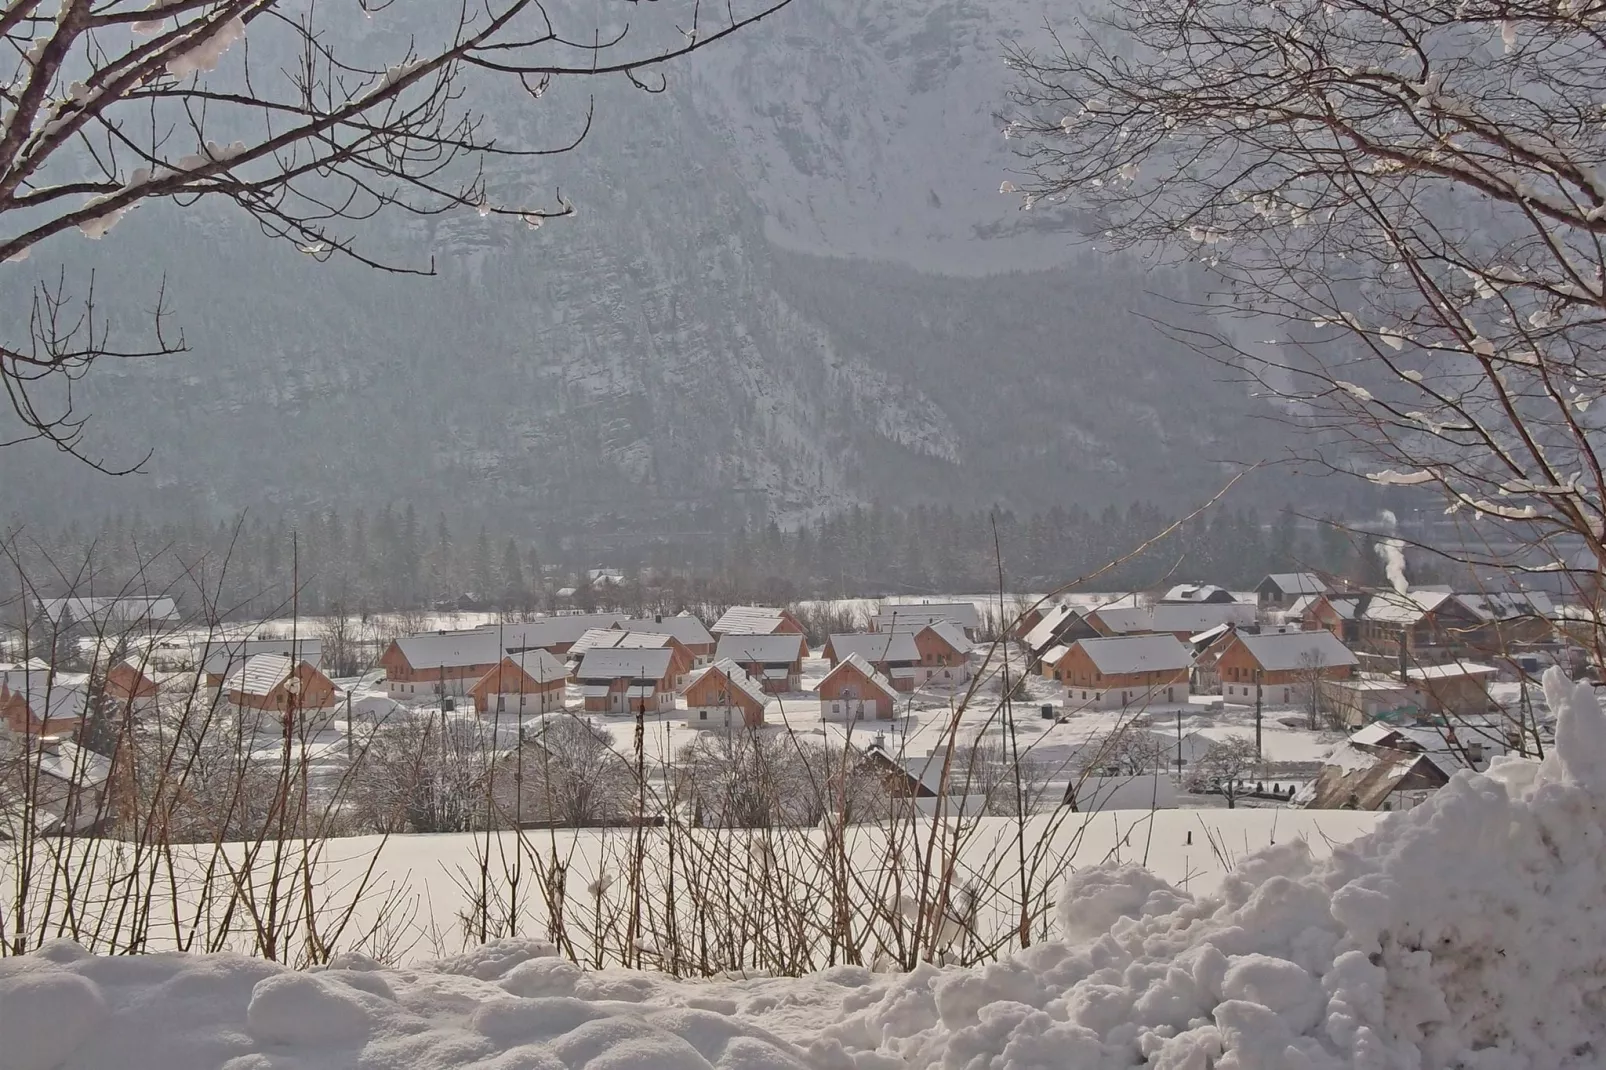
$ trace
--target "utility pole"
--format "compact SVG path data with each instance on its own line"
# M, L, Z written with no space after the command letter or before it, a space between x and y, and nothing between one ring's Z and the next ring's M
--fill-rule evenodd
M1176 711L1176 762L1179 781L1182 777L1184 764L1182 746L1182 711L1180 707Z
M1262 741L1262 670L1257 667L1254 671L1255 695L1255 738L1257 754L1257 760L1263 760Z

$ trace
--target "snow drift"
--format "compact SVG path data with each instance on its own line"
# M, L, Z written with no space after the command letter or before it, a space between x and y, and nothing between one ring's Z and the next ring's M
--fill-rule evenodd
M1193 896L1134 866L1083 870L1067 884L1060 905L1060 939L975 970L928 965L897 977L846 967L805 978L692 983L618 971L590 973L553 957L539 942L502 942L424 969L391 971L349 956L308 974L229 955L98 959L65 942L0 964L0 1070L56 1070L117 1065L134 1070L258 1070L350 1066L406 1070L465 1067L499 1070L741 1068L1025 1070L1154 1067L1166 1070L1398 1070L1595 1067L1606 1057L1606 877L1606 721L1592 691L1550 670L1544 686L1558 721L1556 749L1541 762L1501 758L1487 774L1460 773L1425 806L1388 817L1376 829L1318 864L1303 843L1281 844L1245 859L1212 896Z

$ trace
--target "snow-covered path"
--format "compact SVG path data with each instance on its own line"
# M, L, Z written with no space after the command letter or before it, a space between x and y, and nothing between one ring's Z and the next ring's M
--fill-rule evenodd
M1059 904L1058 938L978 969L925 966L901 975L841 967L806 977L687 982L621 971L583 972L528 942L494 943L460 958L394 971L349 956L325 971L299 972L244 958L175 955L98 959L67 943L0 963L0 1070L307 1070L354 1066L374 1070L653 1070L811 1068L822 1070L1109 1070L1142 1066L1165 1070L1370 1070L1600 1067L1606 1049L1606 721L1588 686L1573 687L1553 671L1546 679L1547 698L1558 715L1557 747L1543 763L1499 758L1487 774L1462 772L1426 805L1387 817L1371 832L1317 860L1301 841L1281 842L1239 862L1214 894L1194 896L1133 865L1092 867L1074 873Z

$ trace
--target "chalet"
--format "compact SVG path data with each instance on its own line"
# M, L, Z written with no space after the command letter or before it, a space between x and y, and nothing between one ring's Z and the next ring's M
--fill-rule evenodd
M475 703L475 710L481 717L505 714L527 715L551 712L564 708L568 671L561 659L542 650L532 650L504 656L498 664L473 684L469 691Z
M113 815L107 792L113 761L69 739L52 736L27 740L27 745L0 760L0 807L9 812L0 813L0 839L16 839L22 830L12 827L12 818L25 816L26 807L4 805L30 792L34 809L28 815L36 832L51 835L70 835L88 833L103 827Z
M1189 654L1186 647L1170 635L1143 635L1077 640L1054 662L1054 677L1065 686L1067 703L1074 701L1081 707L1122 708L1133 705L1186 702L1189 694Z
M1256 617L1255 607L1245 604L1229 602L1192 604L1182 603L1160 604L1150 607L1099 607L1082 614L1082 624L1066 628L1062 642L1084 638L1153 634L1169 634L1181 641L1220 625L1229 624L1239 627L1253 625Z
M850 656L859 656L901 692L913 691L918 684L920 655L913 633L904 630L878 633L854 634L834 634L829 636L821 654L833 668Z
M1039 662L1047 651L1058 645L1065 645L1071 641L1066 634L1069 629L1081 622L1082 618L1070 605L1056 605L1045 608L1040 621L1028 631L1021 641L1033 663Z
M306 662L296 662L286 655L258 654L248 659L226 678L220 690L220 696L227 707L241 714L273 714L283 720L292 709L301 718L330 714L340 705L339 691L322 671Z
M1217 663L1221 654L1230 644L1237 630L1234 624L1221 624L1189 637L1187 643L1192 655L1192 664L1190 675L1193 694L1219 694L1222 682L1217 669Z
M259 654L276 654L293 658L322 668L322 641L315 638L286 638L282 639L224 639L207 642L197 651L195 665L203 675L205 687L215 692L225 679L250 657Z
M673 709L675 698L673 652L667 647L650 648L594 649L582 657L574 675L580 687L584 710L589 713L617 714L658 713Z
M822 720L853 723L860 720L887 721L894 719L899 701L898 693L892 682L858 654L847 654L823 679L818 688Z
M1257 605L1264 610L1285 609L1296 600L1304 596L1318 596L1328 592L1332 588L1313 572L1269 574L1255 588Z
M692 728L722 728L741 727L753 729L764 726L767 696L762 686L732 661L717 661L702 670L685 688L686 724Z
M713 662L716 646L714 637L700 619L686 612L677 615L625 620L615 626L624 631L671 635L693 655L695 668L705 667Z
M1386 747L1364 748L1349 743L1334 754L1312 782L1300 790L1293 799L1294 806L1316 809L1346 809L1370 811L1407 809L1420 804L1449 780L1448 776L1427 754L1411 750L1398 750Z
M588 630L570 649L566 656L575 666L589 651L607 649L667 649L672 651L672 683L677 690L686 683L695 665L695 656L672 635L662 633L626 631L615 628Z
M54 736L73 736L79 731L87 711L89 691L87 680L66 682L57 674L40 674L30 672L20 679L12 673L0 684L0 719L13 733L31 737Z
M1014 620L1009 623L1008 637L1018 642L1024 642L1026 638L1044 618L1049 608L1039 604L1034 604L1020 611Z
M781 633L803 636L805 629L789 610L782 608L754 606L733 606L726 610L715 623L711 630L714 636L721 639L731 635L769 635Z
M1236 600L1230 591L1215 585L1191 583L1177 585L1170 588L1158 599L1158 604L1176 604L1189 605L1234 603Z
M914 633L914 639L919 656L917 668L922 685L952 686L969 682L970 677L969 654L970 638L955 621L939 621L927 625Z
M1536 591L1515 590L1458 594L1457 598L1481 617L1489 626L1470 638L1468 645L1480 656L1494 656L1521 646L1548 642L1555 638L1557 610L1547 593Z
M562 614L514 624L496 623L480 626L475 632L492 636L498 644L501 652L514 653L538 649L557 655L567 654L576 641L590 629L610 629L628 618L625 614L607 613Z
M1215 670L1221 684L1224 702L1252 706L1258 701L1278 703L1309 702L1320 694L1320 680L1348 678L1356 673L1358 661L1356 656L1328 631L1283 631L1265 634L1236 633L1217 658Z
M1431 712L1461 717L1487 713L1495 707L1489 689L1497 674L1497 669L1492 666L1460 661L1454 661L1436 665L1407 667L1405 678L1420 690L1424 707Z
M1321 596L1307 609L1302 619L1304 627L1330 630L1353 649L1367 655L1419 664L1436 664L1469 656L1491 655L1504 649L1506 641L1500 622L1492 620L1463 597L1441 588L1412 590L1403 594L1390 590Z
M146 717L156 713L158 704L158 683L139 668L125 659L108 670L104 683L104 695L119 713L125 712L138 717Z
M761 681L766 693L775 694L800 690L802 661L809 651L801 633L779 632L771 634L721 634L716 650L716 660L732 660L752 677Z
M379 661L385 672L387 693L394 698L410 698L422 695L466 695L469 688L499 664L504 654L502 640L495 633L473 630L469 631L445 631L395 639Z
M974 602L953 603L911 603L883 604L879 612L869 623L872 632L916 631L928 625L942 621L949 621L959 626L969 640L974 638L981 626L980 612Z

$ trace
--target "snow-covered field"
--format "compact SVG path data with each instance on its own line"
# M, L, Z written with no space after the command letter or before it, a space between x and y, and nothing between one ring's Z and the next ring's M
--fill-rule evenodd
M1606 800L1606 722L1590 688L1574 688L1552 671L1546 686L1558 719L1557 746L1542 763L1501 758L1486 775L1462 771L1426 805L1381 817L1375 828L1319 859L1306 841L1289 838L1240 860L1212 892L1179 888L1134 865L1079 869L1063 889L1053 938L977 969L926 965L901 974L841 965L800 979L746 978L693 983L615 970L583 972L531 941L503 941L443 961L394 970L351 955L313 973L230 956L171 955L98 959L65 942L0 964L0 1065L7 1070L296 1070L353 1066L389 1070L691 1070L964 1068L978 1070L1112 1070L1144 1065L1162 1070L1322 1070L1448 1068L1559 1070L1600 1066L1606 1035L1600 1008L1606 1000L1606 852L1598 819Z

